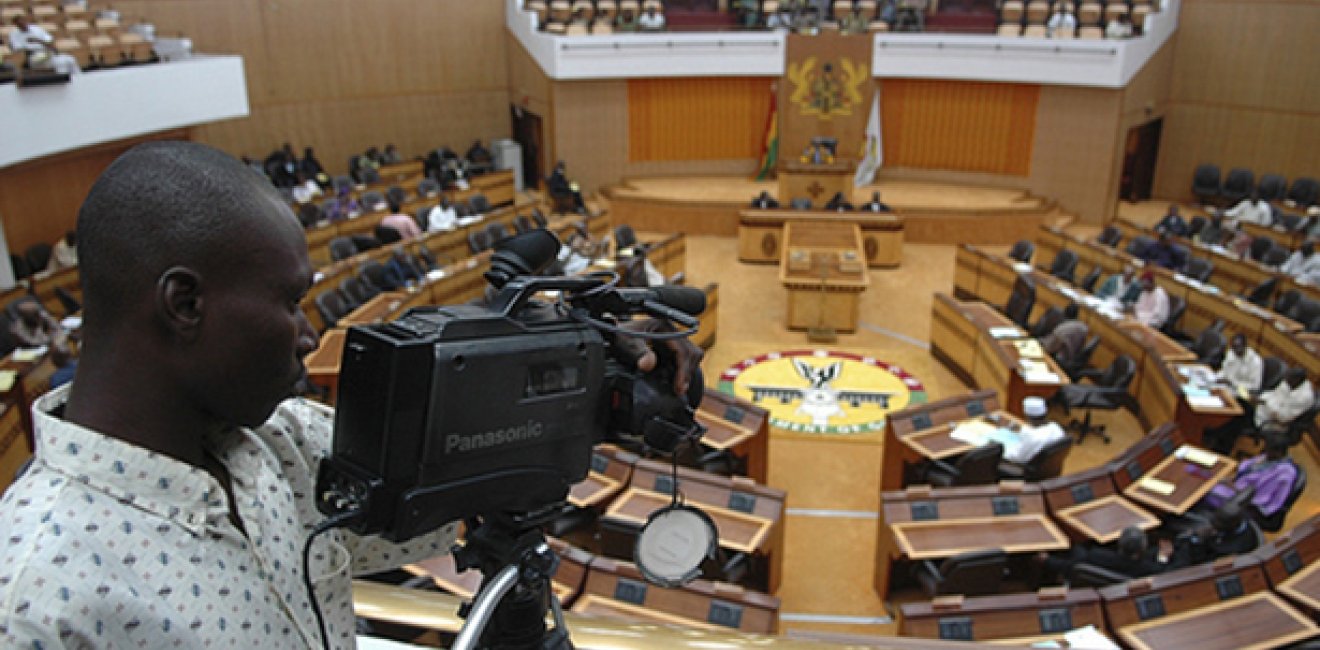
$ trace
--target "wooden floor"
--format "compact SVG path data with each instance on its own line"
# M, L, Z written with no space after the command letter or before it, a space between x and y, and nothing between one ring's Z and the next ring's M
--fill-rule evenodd
M782 600L782 629L804 629L871 634L895 634L896 626L886 620L890 610L871 588L878 506L881 443L771 438L770 484L788 491L788 507L784 579L778 595ZM907 244L899 270L870 270L871 286L863 296L859 332L840 336L837 344L825 347L862 353L903 367L925 384L931 401L970 390L930 355L928 347L932 295L937 292L952 292L954 246ZM777 266L738 264L734 238L689 236L687 242L688 277L697 283L714 280L722 284L718 340L702 364L709 382L735 362L762 353L810 346L804 333L785 330L786 293L777 280ZM1114 441L1108 446L1094 439L1073 450L1064 469L1067 473L1104 463L1143 433L1136 419L1123 411L1107 418ZM1313 481L1289 518L1287 528L1320 510L1320 481ZM1302 447L1293 454L1312 477L1320 476L1320 467ZM885 199L897 199L900 192L885 185ZM663 180L646 182L653 191L660 191L665 185ZM737 189L741 196L751 196L755 187ZM898 601L915 597L911 593L895 595Z

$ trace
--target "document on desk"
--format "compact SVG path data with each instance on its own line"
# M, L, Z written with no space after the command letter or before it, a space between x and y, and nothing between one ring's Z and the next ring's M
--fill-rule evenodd
M1055 384L1060 383L1060 377L1050 369L1050 367L1044 362L1024 358L1019 360L1019 365L1022 371L1024 379L1027 383L1048 384Z
M30 362L38 360L45 355L48 350L47 346L38 346L27 348L17 348L12 353L13 360L19 362Z
M1210 452L1190 446L1184 445L1175 452L1175 457L1206 468L1213 468L1218 462L1218 456Z
M1169 496L1176 490L1175 485L1166 481L1152 477L1146 477L1140 480L1140 487L1147 490L1163 496Z
M1092 625L1087 626L1066 632L1064 638L1069 648L1091 650L1122 650L1119 646L1109 639Z
M951 437L962 442L979 447L991 442L997 442L1004 446L1005 453L1021 444L1019 436L1013 432L994 425L983 420L970 420L958 424L950 434Z
M1034 339L1021 339L1012 342L1021 357L1033 359L1042 359L1044 356L1044 352L1039 342Z
M1209 394L1205 395L1187 395L1188 404L1193 408L1221 408L1225 406L1223 400L1215 394Z
M991 336L996 339L1005 339L1021 337L1025 335L1025 332L1016 327L1007 326L1009 327L991 327L988 331Z
M0 392L6 392L12 389L17 379L18 373L13 370L4 370L0 372Z

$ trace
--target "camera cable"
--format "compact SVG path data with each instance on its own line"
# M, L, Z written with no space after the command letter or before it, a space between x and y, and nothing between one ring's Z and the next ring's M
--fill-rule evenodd
M343 527L362 515L362 510L358 507L354 507L324 520L314 528L308 537L304 546L302 555L303 581L311 607L316 619L323 650L330 650L331 646L327 633L324 617L316 597L310 568L311 548L314 541L317 537L333 529Z

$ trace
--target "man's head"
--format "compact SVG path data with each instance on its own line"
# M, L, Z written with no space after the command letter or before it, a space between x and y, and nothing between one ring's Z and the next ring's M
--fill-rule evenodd
M1048 411L1047 405L1044 399L1039 397L1028 397L1023 399L1023 414L1034 426L1044 422Z
M1307 379L1306 369L1300 367L1292 367L1285 374L1284 380L1290 387L1295 389L1300 387Z
M1210 518L1210 522L1214 529L1222 533L1231 532L1235 530L1242 524L1244 516L1240 506L1232 502L1228 502L1212 513Z
M1180 208L1178 204L1174 203L1169 205L1167 215L1170 216L1180 216Z
M66 232L64 239L65 244L70 247L76 247L77 241L76 232L72 230Z
M21 14L14 16L13 23L17 27L19 31L26 31L30 23L25 15Z
M1076 320L1079 316L1079 306L1074 302L1069 302L1065 307L1063 311L1064 318L1068 320Z
M1291 445L1288 434L1287 428L1277 423L1272 422L1262 426L1260 432L1264 444L1263 451L1268 460L1279 460L1287 456Z
M1235 355L1241 356L1245 354L1247 346L1245 337L1242 333L1237 333L1232 336L1230 343L1230 346Z
M1143 291L1153 291L1156 285L1153 272L1147 271L1141 275L1141 286Z
M249 172L239 161L217 150L188 142L157 142L136 146L112 163L92 187L79 213L77 232L84 303L84 347L79 372L107 383L117 372L141 384L143 400L172 400L171 409L222 426L262 424L303 375L302 357L316 348L316 335L298 305L311 283L312 273L302 229L275 189ZM74 390L99 391L112 387L75 382ZM133 350L131 363L120 347Z
M1118 552L1124 557L1134 559L1139 559L1145 551L1147 547L1147 539L1145 534L1141 529L1136 526L1129 526L1122 529L1117 545Z
M1315 246L1313 240L1306 240L1300 247L1300 252L1304 258L1309 258L1315 253Z

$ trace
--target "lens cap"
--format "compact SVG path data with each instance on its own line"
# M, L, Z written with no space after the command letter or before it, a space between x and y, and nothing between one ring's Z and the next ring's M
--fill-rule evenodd
M718 534L716 526L707 514L690 506L675 504L658 510L651 514L637 539L634 556L637 566L649 582L664 587L674 587L686 584L700 575L700 565L707 557L714 557L718 542Z

